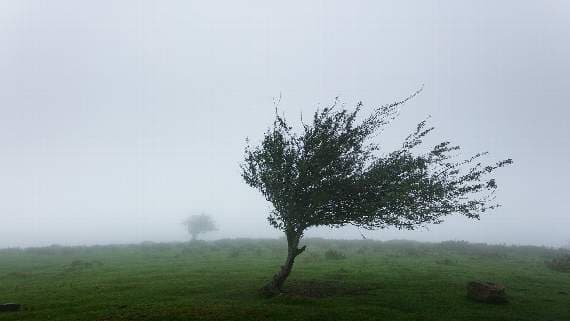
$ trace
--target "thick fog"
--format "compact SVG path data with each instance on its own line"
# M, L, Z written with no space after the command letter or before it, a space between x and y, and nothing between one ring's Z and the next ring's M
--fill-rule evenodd
M0 1L0 247L60 244L101 244L149 241L183 241L189 238L181 223L189 213L211 213L220 228L204 238L281 236L265 220L271 207L258 192L244 184L239 169L246 137L258 143L274 116L274 99L281 95L280 109L294 124L339 96L349 107L362 99L368 113L373 107L403 98L425 83L424 92L403 107L401 115L379 139L387 151L399 144L418 122L431 115L430 123L436 127L428 143L449 140L462 146L462 158L479 151L490 151L489 162L511 157L515 164L497 172L498 201L504 206L473 221L460 217L450 218L443 224L411 232L393 230L363 231L368 238L384 240L405 238L425 241L464 240L478 242L558 246L570 243L568 189L570 178L570 108L570 1L202 1L51 1ZM336 238L361 238L355 227L336 229L311 229L306 236Z

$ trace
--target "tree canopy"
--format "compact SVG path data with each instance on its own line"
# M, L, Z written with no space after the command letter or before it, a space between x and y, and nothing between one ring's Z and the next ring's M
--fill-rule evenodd
M210 215L202 213L202 214L191 215L188 219L185 220L183 224L185 225L188 231L192 238L192 240L196 240L198 235L204 233L217 230L214 222Z

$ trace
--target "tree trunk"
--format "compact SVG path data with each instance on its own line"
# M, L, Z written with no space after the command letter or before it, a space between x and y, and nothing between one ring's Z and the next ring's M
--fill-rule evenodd
M271 297L277 295L281 293L282 287L285 281L291 272L294 262L295 258L305 250L306 246L299 248L298 247L300 239L299 235L292 233L287 233L286 231L288 246L288 253L285 262L281 267L279 271L275 274L270 282L260 289L261 294L267 297Z

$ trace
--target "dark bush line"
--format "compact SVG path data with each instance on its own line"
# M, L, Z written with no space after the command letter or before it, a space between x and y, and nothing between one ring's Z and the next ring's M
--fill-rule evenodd
M439 243L431 243L403 240L380 241L372 240L340 240L317 238L309 238L303 241L308 249L319 249L324 252L328 249L332 249L336 251L347 252L363 255L367 253L397 252L412 256L421 253L447 252L482 257L494 258L521 255L534 256L549 260L566 255L570 255L570 249L554 248L539 246L497 245L481 243L471 243L463 241L447 241ZM55 245L44 247L14 248L0 249L0 255L49 255L68 256L89 255L97 252L101 253L123 251L139 252L143 254L151 252L164 253L170 252L179 254L183 252L231 250L246 253L252 253L257 256L262 255L264 251L279 252L286 251L286 243L284 239L260 239L239 238L235 239L224 239L212 241L199 241L191 244L187 242L144 242L137 244L100 245L88 246L65 246Z

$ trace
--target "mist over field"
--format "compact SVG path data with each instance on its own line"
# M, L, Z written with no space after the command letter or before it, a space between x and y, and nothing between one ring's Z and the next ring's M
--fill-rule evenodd
M285 1L89 1L56 0L47 2L29 1L0 1L0 248L11 247L186 241L190 238L182 223L189 214L210 213L219 230L204 235L204 239L237 238L277 238L284 234L270 227L266 218L272 207L257 191L248 187L240 175L246 136L256 145L274 118L275 102L280 96L279 109L298 129L302 117L309 120L316 108L330 105L337 96L350 107L362 100L364 113L407 96L424 84L422 93L402 107L401 114L379 138L384 152L392 151L427 115L436 128L427 145L449 140L462 146L461 157L488 150L490 161L512 158L515 164L497 172L499 208L482 215L480 222L451 216L444 223L415 231L311 228L305 236L341 239L361 239L361 232L370 240L408 239L426 241L464 240L474 242L560 246L570 245L570 213L567 199L570 176L570 108L570 1Z

